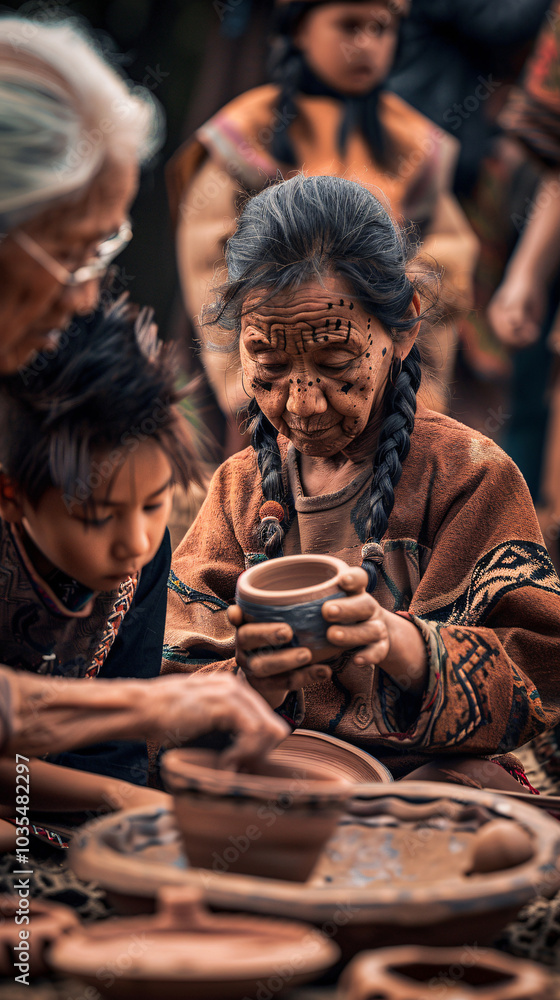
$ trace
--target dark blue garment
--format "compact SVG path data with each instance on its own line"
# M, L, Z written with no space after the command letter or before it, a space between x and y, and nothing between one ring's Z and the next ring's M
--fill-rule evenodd
M410 16L403 20L397 56L386 85L438 125L457 137L461 144L456 180L456 193L468 194L477 178L480 161L487 153L492 137L497 130L486 114L487 101L503 86L502 69L511 64L512 55L536 36L549 5L549 0L412 0Z
M153 678L160 674L167 603L167 582L171 560L171 547L169 533L167 529L163 541L155 557L142 571L138 587L130 608L105 662L98 675L99 679L120 678ZM53 763L121 779L140 785L147 784L148 759L145 741L112 741L89 746L76 751L50 755L46 759ZM84 682L95 684L95 680Z

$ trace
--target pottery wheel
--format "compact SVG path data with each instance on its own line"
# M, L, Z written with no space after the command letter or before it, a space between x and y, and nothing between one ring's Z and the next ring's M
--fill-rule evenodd
M296 729L268 755L273 759L299 767L316 764L328 763L329 769L358 784L375 782L388 783L394 780L388 768L379 760L365 751L335 737L312 730Z
M171 812L131 810L98 820L82 829L71 849L70 863L81 878L98 881L106 890L134 897L154 897L161 884L186 884L203 887L207 901L218 907L264 913L315 922L327 919L338 906L350 906L361 922L392 920L399 924L429 924L447 914L487 912L502 904L519 908L538 893L552 895L559 887L560 826L545 813L521 803L503 798L497 793L444 784L421 782L401 782L386 786L362 785L350 808L361 815L345 816L325 848L310 878L303 884L189 867ZM468 877L466 873L469 844L485 821L503 819L522 825L534 842L534 857L512 869Z

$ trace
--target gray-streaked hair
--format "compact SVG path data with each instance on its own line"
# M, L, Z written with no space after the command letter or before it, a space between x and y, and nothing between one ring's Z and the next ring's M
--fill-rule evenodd
M163 111L148 90L134 85L117 74L79 23L73 20L56 20L48 24L17 16L0 17L0 229L5 232L37 214L54 202L78 192L89 184L107 159L145 163L161 145L164 126Z

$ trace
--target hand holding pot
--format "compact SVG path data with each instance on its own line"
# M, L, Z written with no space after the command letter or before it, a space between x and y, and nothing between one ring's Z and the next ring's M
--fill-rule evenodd
M338 586L347 595L326 601L321 608L322 617L329 624L326 633L328 644L341 652L356 649L353 661L356 665L371 666L381 663L398 680L406 667L407 674L403 686L410 690L411 686L408 672L412 662L417 662L423 687L426 655L421 635L412 623L382 609L378 602L366 591L367 575L361 568L349 568L338 580ZM331 666L325 662L313 662L313 651L304 646L290 646L294 630L284 622L247 622L240 607L234 604L228 611L229 621L237 627L237 660L251 684L274 707L280 705L289 691L296 690L309 683L329 679L331 675Z

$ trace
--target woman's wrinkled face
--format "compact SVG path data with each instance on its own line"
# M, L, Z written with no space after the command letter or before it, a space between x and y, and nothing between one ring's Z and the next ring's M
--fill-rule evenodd
M0 244L0 374L9 374L28 363L34 353L56 343L57 337L75 314L86 314L96 307L99 297L99 278L76 286L64 286L13 240L9 233ZM74 271L91 257L102 240L116 233L128 216L128 211L137 187L138 169L136 163L108 163L78 199L55 205L21 227L50 255L68 270Z
M307 13L294 37L295 44L302 52L310 69L325 83L342 94L353 96L366 94L385 80L393 63L397 44L400 18L391 8L390 4L376 0L366 0L366 2L321 4Z
M400 357L402 345L395 345L382 325L355 301L345 282L335 277L279 294L265 304L249 303L241 322L240 350L246 388L253 393L261 410L278 431L292 442L299 452L313 456L331 457L342 451L364 431L372 412L381 405L395 350Z

